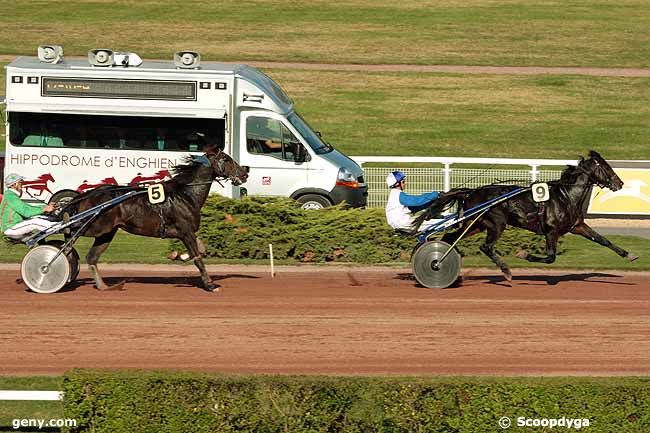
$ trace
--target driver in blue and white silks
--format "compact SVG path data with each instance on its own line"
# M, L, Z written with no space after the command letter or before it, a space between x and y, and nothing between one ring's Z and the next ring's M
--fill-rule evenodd
M386 184L391 188L385 210L388 224L395 229L410 231L412 230L413 216L412 214L428 208L439 197L440 193L436 191L428 192L416 195L408 194L404 192L406 181L406 175L400 171L393 171L388 174L386 178ZM434 220L424 222L420 229L437 222Z

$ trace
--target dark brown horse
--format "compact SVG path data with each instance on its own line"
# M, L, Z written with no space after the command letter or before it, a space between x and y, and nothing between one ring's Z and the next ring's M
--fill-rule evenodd
M496 253L494 247L507 225L522 228L546 236L547 256L536 256L524 251L517 252L517 257L533 262L554 263L556 256L556 248L559 237L569 232L580 235L592 241L609 248L622 257L630 261L635 261L638 257L613 244L585 223L584 219L593 184L616 192L622 188L623 183L610 166L597 152L591 151L587 159L581 158L577 166L568 166L563 172L559 180L548 182L550 197L546 203L538 203L534 201L531 193L523 193L507 201L492 208L477 220L465 237L471 236L485 230L487 234L485 242L480 248L501 270L509 281L513 279L509 267ZM474 189L458 189L443 194L432 206L417 217L414 222L414 228L418 228L426 220L436 217L444 210L456 205L461 209L468 209L520 187L509 185L490 185ZM451 244L456 241L470 223L471 219L461 225L457 231L445 234L441 240Z
M81 235L88 237L95 237L95 241L85 258L95 281L96 287L101 290L120 289L123 283L108 287L104 282L99 273L97 266L100 255L106 250L119 228L130 233L149 237L176 238L183 242L201 274L201 287L211 292L217 288L208 275L202 260L196 235L200 222L200 211L208 196L213 179L229 179L234 186L244 183L248 173L229 156L221 151L186 158L185 163L173 168L174 178L162 183L164 187L165 201L158 204L151 204L147 194L137 195L120 203L100 214ZM62 212L76 214L117 197L127 192L140 189L139 187L125 187L106 185L80 195L65 206Z

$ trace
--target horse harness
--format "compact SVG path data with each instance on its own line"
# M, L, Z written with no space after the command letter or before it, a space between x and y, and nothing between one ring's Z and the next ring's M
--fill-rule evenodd
M166 229L164 215L163 216L162 206L157 206L157 210L160 218L160 237L161 239L165 239L165 233Z
M163 211L162 206L158 205L156 207L160 220L160 228L159 233L161 240L165 238L166 227L164 215ZM224 186L218 181L227 179L227 177L219 177L219 176L210 181L200 182L196 182L188 183L187 186L210 185L215 181L222 187ZM223 172L225 168L225 163L223 159L217 159L217 167L219 172ZM211 152L205 154L207 155L213 155L217 157L223 152L220 148L218 152ZM208 158L204 156L204 158L208 161L208 165L210 165ZM197 159L197 160L205 165L205 163Z

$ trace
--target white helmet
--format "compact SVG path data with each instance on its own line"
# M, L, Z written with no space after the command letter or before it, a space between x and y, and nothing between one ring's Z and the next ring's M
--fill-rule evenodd
M5 177L5 186L7 187L11 187L15 184L19 182L24 180L24 177L18 174L13 173L9 174Z
M386 179L386 183L390 188L394 188L397 184L406 178L406 176L403 172L399 171L392 171L387 175Z

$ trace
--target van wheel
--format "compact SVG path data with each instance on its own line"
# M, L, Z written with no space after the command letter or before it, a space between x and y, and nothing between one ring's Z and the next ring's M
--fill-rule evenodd
M325 197L320 195L314 194L305 194L305 195L298 197L297 200L301 205L301 208L307 210L317 210L329 207L333 204Z

